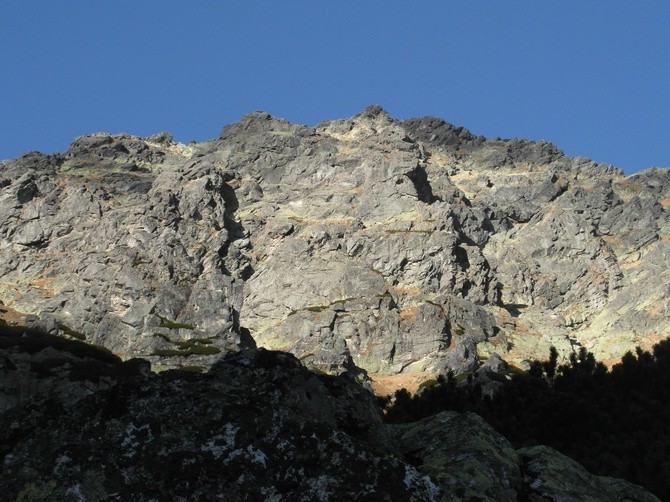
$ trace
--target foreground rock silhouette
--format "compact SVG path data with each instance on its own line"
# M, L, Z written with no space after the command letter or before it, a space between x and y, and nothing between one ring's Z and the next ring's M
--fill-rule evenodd
M291 354L250 348L224 357L205 373L170 370L154 375L145 361L122 362L103 350L34 333L20 334L5 327L0 334L0 367L4 410L0 414L0 490L8 500L154 500L169 497L178 500L493 500L532 500L537 494L556 501L587 495L606 500L658 500L642 489L625 481L593 476L575 462L544 446L517 451L477 415L446 412L412 424L386 425L372 395L351 378L311 373ZM18 381L31 383L20 389L9 384Z

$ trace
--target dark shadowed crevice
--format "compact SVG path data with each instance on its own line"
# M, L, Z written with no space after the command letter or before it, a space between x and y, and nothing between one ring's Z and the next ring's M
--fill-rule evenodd
M455 257L457 262L463 270L467 270L470 268L470 264L467 252L465 249L459 246L453 248L453 253Z
M394 361L396 350L396 345L397 344L393 343L392 347L389 353L388 359L389 363L392 363Z
M232 309L233 325L234 331L238 333L240 337L240 343L242 348L258 348L255 340L252 336L250 330L240 324L240 312L236 309Z
M232 242L245 238L245 230L242 224L235 220L234 216L239 207L239 202L235 191L228 183L224 183L220 193L225 205L224 218L224 227L228 233L228 239L224 245L219 249L218 253L221 259L221 268L224 274L229 275L233 274L228 270L224 262L227 257L246 262L243 266L237 267L238 272L238 277L245 281L255 273L250 260L245 259L243 252L237 248L233 248L233 256L229 257L230 251L230 246Z
M420 201L429 204L442 200L441 198L434 195L429 181L425 169L419 166L418 166L405 175L407 176L413 184L417 192L417 196Z

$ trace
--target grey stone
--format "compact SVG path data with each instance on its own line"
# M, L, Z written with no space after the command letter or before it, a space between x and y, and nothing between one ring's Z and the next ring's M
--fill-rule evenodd
M312 500L438 500L439 489L429 476L398 457L398 453L370 394L347 378L319 376L307 371L292 355L250 349L221 359L206 373L168 371L152 375L146 362L135 359L126 362L101 360L101 354L90 354L85 361L71 352L77 347L46 348L36 355L0 351L0 371L13 382L22 380L24 393L9 410L0 410L0 434L3 458L0 487L5 498L68 500L78 497L96 501L117 498L145 501L164 498L260 500L267 499ZM9 387L15 396L21 393L16 387Z
M444 494L443 500L484 500L488 501L517 500L524 491L519 463L515 452L511 444L478 416L472 413L443 412L436 415L412 424L397 426L395 432L402 453L413 460L420 468L438 482Z
M6 326L0 333L0 453L4 462L0 475L0 490L8 499L101 500L116 498L146 501L158 498L262 500L267 498L295 500L611 500L654 501L658 499L641 488L619 479L593 476L580 465L550 448L539 446L517 450L474 413L444 412L412 424L385 425L372 395L355 380L341 376L329 376L308 371L292 354L249 348L225 355L209 369L191 367L186 371L164 371L155 375L147 361L135 358L123 362L108 351L77 341L20 331L9 332Z
M227 351L256 345L291 351L314 367L330 373L347 372L474 371L482 358L494 353L518 367L527 359L547 357L549 346L557 346L562 361L578 346L585 346L601 359L613 359L638 345L648 349L655 340L670 336L667 258L670 251L670 176L665 169L652 169L627 178L617 169L582 158L570 158L550 143L483 138L435 117L397 121L376 105L348 119L328 121L309 128L257 111L224 128L217 140L186 145L175 142L168 132L141 139L127 134L97 133L76 138L64 154L45 155L34 152L3 163L0 172L0 300L18 312L59 321L125 357L142 356L169 367L213 363ZM179 349L194 339L211 341L195 351L212 353L196 354Z
M646 502L658 501L659 499L642 488L631 483L618 479L596 476L588 472L578 463L555 450L546 446L535 446L517 450L523 468L524 476L524 482L529 488L529 500L574 501L585 501L620 500Z

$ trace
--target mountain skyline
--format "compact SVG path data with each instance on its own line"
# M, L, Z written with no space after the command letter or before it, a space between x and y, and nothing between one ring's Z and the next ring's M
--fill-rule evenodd
M486 137L542 139L552 142L569 156L583 156L624 169L627 175L652 166L669 167L667 114L670 77L668 6L647 2L613 6L605 1L529 4L519 1L496 5L367 2L362 5L337 6L300 1L278 6L270 2L213 5L172 2L139 5L125 1L106 4L77 1L64 5L14 1L3 6L0 33L2 46L0 84L0 159L15 158L32 149L48 153L66 150L73 137L101 131L148 136L167 129L180 143L216 138L222 127L257 109L292 122L313 126L321 120L346 118L375 103L399 119L434 115Z
M31 498L152 499L167 492L193 498L261 499L268 493L327 500L374 498L437 500L440 493L505 500L564 499L566 493L594 499L656 501L654 495L613 475L640 484L667 500L667 397L670 231L670 169L650 169L629 177L607 165L566 155L548 142L486 139L435 118L398 120L376 105L354 116L309 128L256 111L225 127L216 141L180 144L164 133L145 138L127 135L94 134L77 138L63 155L32 154L2 164L0 172L0 361L3 373L0 404L1 455L6 458L0 490L15 499ZM497 387L504 397L494 410L477 403ZM504 438L492 426L502 418L509 426ZM422 401L409 400L409 385ZM334 491L323 492L324 475ZM396 389L395 402L383 398Z

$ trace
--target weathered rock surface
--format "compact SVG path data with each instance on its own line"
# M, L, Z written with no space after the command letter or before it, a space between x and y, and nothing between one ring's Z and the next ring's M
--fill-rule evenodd
M29 393L4 385L4 408L0 412L0 492L6 500L165 500L367 500L574 500L573 494L602 495L594 500L657 500L642 489L620 480L592 476L578 464L545 447L520 450L518 455L504 439L476 415L446 412L414 424L391 426L384 424L372 396L351 378L311 373L291 354L250 348L224 356L205 373L172 370L154 374L142 360L122 362L105 350L48 336L4 334L0 337L1 382L31 381Z
M505 438L495 432L492 427L476 414L446 411L414 423L394 426L394 431L401 451L405 458L434 479L442 491L442 500L456 501L475 500L495 502L505 500L558 501L658 501L656 497L637 485L618 479L592 475L576 462L548 446L537 446L515 450Z
M524 490L519 462L513 446L475 413L461 413L447 411L415 423L395 426L399 444L403 454L436 480L446 495L445 500L484 500L495 501L519 499Z
M63 155L29 154L0 166L0 299L8 308L37 317L39 324L55 333L76 334L125 358L140 356L167 367L209 366L225 353L256 345L292 352L309 366L331 373L367 371L376 373L470 371L493 352L517 366L527 359L545 357L553 344L563 358L582 345L604 360L615 359L638 345L647 348L669 335L670 173L656 168L626 178L619 170L581 158L569 158L548 142L485 139L434 118L395 120L377 106L352 117L306 128L257 111L224 128L218 140L186 145L174 143L167 132L147 138L101 133L77 138Z
M55 336L17 336L16 333L6 332L6 327L2 327L0 333L0 414L33 401L50 398L60 402L72 402L98 391L113 386L119 382L149 374L150 364L146 361L139 359L133 359L123 362L116 356L105 350L79 342L74 342Z
M520 459L524 475L524 482L529 491L527 500L534 501L601 501L605 500L650 502L660 500L640 487L622 480L608 477L595 476L589 473L578 463L546 445L518 449L518 455Z
M5 186L0 197L2 249L0 290L5 303L19 311L38 314L46 327L66 333L80 333L88 341L106 347L123 357L161 355L171 361L188 357L213 361L216 355L245 345L235 319L242 302L241 287L224 267L223 259L229 246L237 237L231 235L230 208L235 196L226 193L225 176L215 168L186 161L188 149L127 136L94 135L76 140L64 156L48 157L32 154L4 167L0 184ZM22 169L27 162L40 168Z
M41 392L0 414L0 456L3 460L0 472L0 488L3 498L25 500L157 500L169 495L176 500L339 500L343 499L394 500L410 499L434 500L439 491L428 476L395 457L390 435L384 427L371 395L357 384L342 377L319 376L308 372L291 354L247 350L221 360L206 374L167 371L158 375L136 372L133 377L111 379L106 372L87 371L88 393L67 393L76 377L75 367L61 372L62 389L51 396ZM66 364L75 355L52 347L51 360ZM17 365L31 357L20 349L2 354ZM49 393L58 388L48 376ZM31 358L43 363L40 352Z

